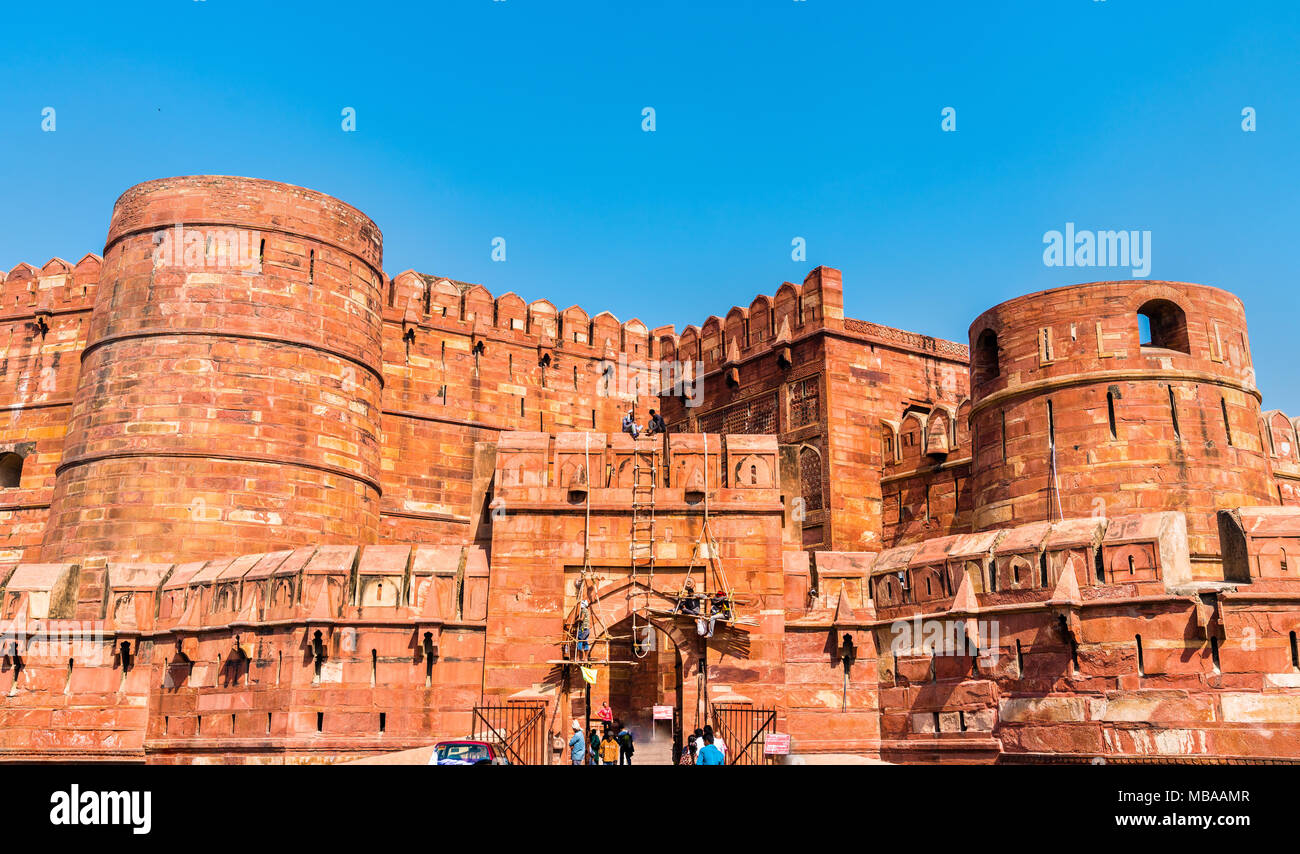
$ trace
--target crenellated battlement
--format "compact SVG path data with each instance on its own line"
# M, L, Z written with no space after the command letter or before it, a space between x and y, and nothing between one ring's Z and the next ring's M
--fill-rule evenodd
M499 340L533 346L544 352L555 349L587 358L614 360L621 354L630 360L645 361L659 358L656 336L673 327L662 327L651 332L638 318L622 322L607 310L592 317L577 305L559 311L549 300L540 299L528 304L511 291L496 297L481 285L467 283L408 270L388 280L385 320L408 327L436 328L483 340Z
M73 311L85 311L93 308L95 288L99 280L102 257L89 252L73 266L56 256L38 268L21 262L6 273L0 273L0 320L6 320Z

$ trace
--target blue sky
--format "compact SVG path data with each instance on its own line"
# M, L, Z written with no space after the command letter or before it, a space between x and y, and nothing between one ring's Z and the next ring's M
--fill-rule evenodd
M1263 404L1300 416L1300 378L1293 369L1300 269L1295 240L1300 201L1300 3L1132 0L896 3L760 0L742 3L528 0L364 4L171 0L129 3L12 3L2 12L10 42L0 61L0 267L100 251L113 199L131 184L171 174L246 174L308 186L341 197L374 218L385 234L385 268L392 274L411 268L481 283L493 291L684 327L827 264L844 270L846 311L853 316L962 341L978 312L1017 294L1082 281L1129 277L1126 270L1045 267L1042 235L1062 228L1150 230L1153 277L1215 284L1245 299ZM56 132L41 132L41 109L56 107ZM957 109L957 131L941 132L941 110ZM507 261L491 261L491 240L506 237ZM791 260L792 238L807 240L807 261ZM1241 110L1255 108L1258 130L1243 133ZM356 109L357 131L341 130L343 107ZM656 109L656 131L640 129L646 106Z

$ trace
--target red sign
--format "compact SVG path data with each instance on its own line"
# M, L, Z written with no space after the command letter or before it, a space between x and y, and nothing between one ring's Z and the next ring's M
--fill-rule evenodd
M764 740L764 755L788 755L790 747L790 734L766 733Z
M653 708L653 719L657 721L660 720L668 720L670 721L674 719L674 707L667 705L655 705Z

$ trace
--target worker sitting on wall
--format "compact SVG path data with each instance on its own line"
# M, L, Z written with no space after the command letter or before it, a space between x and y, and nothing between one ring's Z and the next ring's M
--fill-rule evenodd
M629 434L636 440L641 429L635 420L634 408L629 408L622 421L622 431Z
M649 419L646 428L646 436L662 435L667 433L666 423L660 414L655 409L649 409Z

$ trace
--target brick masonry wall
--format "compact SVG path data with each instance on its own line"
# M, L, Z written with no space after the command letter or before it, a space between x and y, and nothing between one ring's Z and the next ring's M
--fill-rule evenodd
M484 288L407 271L390 281L384 319L383 480L382 536L385 541L457 542L475 534L470 525L481 508L473 506L475 476L473 447L477 441L493 442L501 432L516 430L617 432L627 407L636 407L638 421L644 424L659 390L657 344L640 320L620 322L607 312L591 317L577 305L559 312L545 299L526 306L514 293L495 298ZM491 470L479 472L481 482L491 477Z

